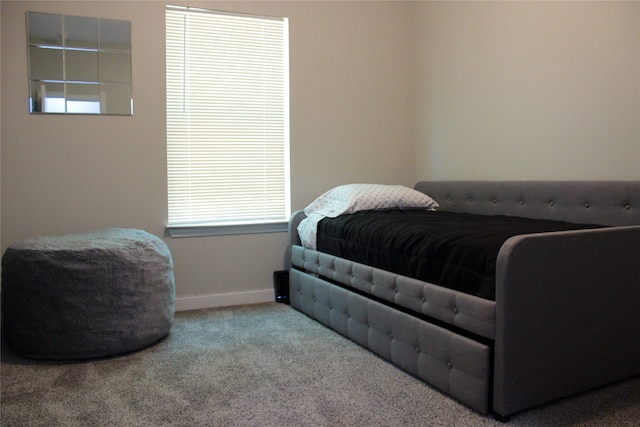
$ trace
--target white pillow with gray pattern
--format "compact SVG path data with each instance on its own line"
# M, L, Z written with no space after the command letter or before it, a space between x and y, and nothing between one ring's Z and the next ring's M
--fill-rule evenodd
M347 184L330 189L317 198L303 210L307 216L298 226L298 232L303 246L312 249L316 249L316 238L317 222L326 217L334 218L340 215L366 210L399 209L411 209L420 208L434 210L438 207L438 203L426 194L410 188L400 185L364 184Z

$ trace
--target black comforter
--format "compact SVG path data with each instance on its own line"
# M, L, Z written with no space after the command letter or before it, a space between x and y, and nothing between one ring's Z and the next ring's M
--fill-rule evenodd
M597 225L577 224L565 222L514 217L477 215L436 211L410 210L386 210L382 211L365 211L320 220L317 231L317 250L336 256L488 299L495 300L495 274L497 254L503 243L514 235L602 227Z

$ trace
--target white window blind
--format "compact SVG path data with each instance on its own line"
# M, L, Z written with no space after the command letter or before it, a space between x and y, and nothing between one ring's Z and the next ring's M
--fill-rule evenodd
M166 13L167 143L168 168L169 227L199 227L286 222L290 213L289 164L288 43L287 18L260 17L167 6Z

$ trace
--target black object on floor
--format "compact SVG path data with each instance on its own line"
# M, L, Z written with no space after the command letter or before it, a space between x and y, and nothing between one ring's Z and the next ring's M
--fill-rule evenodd
M280 270L273 273L274 280L275 302L280 303L289 304L289 270Z

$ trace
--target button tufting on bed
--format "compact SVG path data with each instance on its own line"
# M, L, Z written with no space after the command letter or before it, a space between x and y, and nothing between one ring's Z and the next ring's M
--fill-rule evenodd
M331 255L323 254L319 256L319 252L293 245L291 261L293 265L314 273L327 277L358 290L423 314L454 325L466 328L470 331L486 338L494 338L495 316L495 302L478 298L462 293L360 264L345 260L335 261ZM350 272L344 275L340 272ZM336 270L339 265L340 273Z
M377 302L369 300L357 294L351 294L346 290L332 285L319 278L310 277L304 273L294 269L291 273L292 303L302 311L376 353L444 391L453 395L476 410L483 412L488 410L488 394L490 379L490 349L473 341L456 335L437 326L418 321L410 315L397 312ZM443 347L431 345L435 342L443 343Z
M640 224L640 209L631 209L640 203L640 193L636 181L504 181L471 182L467 181L421 181L416 184L414 188L427 194L440 203L440 210L459 212L471 212L479 214L500 214L568 221L578 223L612 225L619 226ZM476 202L472 204L468 203L468 197L473 197ZM585 209L585 204L588 200L590 209Z

